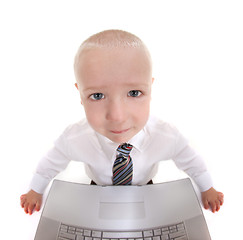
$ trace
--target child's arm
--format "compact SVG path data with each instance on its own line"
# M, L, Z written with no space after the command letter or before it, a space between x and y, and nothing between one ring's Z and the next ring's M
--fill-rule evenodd
M28 193L21 195L20 199L21 203L21 207L25 209L24 210L26 213L31 215L34 211L39 211L41 207L42 201L42 194L40 194L32 190L31 189Z
M210 175L208 171L205 163L201 156L191 147L186 139L178 131L177 133L175 151L172 157L177 167L187 173L194 181L197 185L201 192L202 202L205 209L211 209L212 212L219 211L221 205L223 205L224 200L224 196L222 192L218 192L212 187L213 183Z
M35 173L30 184L30 189L31 189L28 193L21 195L20 199L22 207L26 213L31 215L35 211L39 211L41 207L42 201L42 197L45 190L50 181L60 172L64 170L70 161L68 154L67 148L68 149L66 142L66 136L61 135L58 139L53 147L46 154L40 161L38 165Z
M202 201L204 208L207 209L211 208L211 210L214 214L216 212L214 211L219 211L221 205L222 207L224 200L224 194L220 192L217 192L214 188L210 188L210 189L206 191L201 193Z

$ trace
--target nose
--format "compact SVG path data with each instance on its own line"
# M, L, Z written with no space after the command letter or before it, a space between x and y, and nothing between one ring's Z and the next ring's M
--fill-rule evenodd
M123 102L119 99L111 101L110 101L107 106L106 119L112 122L116 122L121 123L125 121L127 117L127 109L124 102Z

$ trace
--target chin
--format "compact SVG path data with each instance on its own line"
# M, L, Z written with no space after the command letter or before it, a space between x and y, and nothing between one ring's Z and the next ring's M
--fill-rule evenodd
M127 142L129 139L121 138L108 138L113 142L119 144Z
M107 139L108 137L111 141L119 144L127 142L131 139L134 135L132 136L107 136Z

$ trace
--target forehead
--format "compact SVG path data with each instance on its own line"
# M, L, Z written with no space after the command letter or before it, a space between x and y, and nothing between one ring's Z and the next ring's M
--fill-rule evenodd
M109 84L117 83L125 80L131 83L134 81L145 81L145 79L151 79L151 64L149 56L147 55L145 51L139 48L105 49L98 48L96 49L91 49L85 50L80 54L78 64L76 70L77 79L80 84L90 84L93 82L99 85L99 81L103 82L105 81Z

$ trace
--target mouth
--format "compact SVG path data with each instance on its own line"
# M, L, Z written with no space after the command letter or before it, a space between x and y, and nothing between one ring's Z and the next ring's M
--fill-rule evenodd
M130 128L122 130L112 130L111 132L114 134L122 134L127 132L127 130L128 132Z

